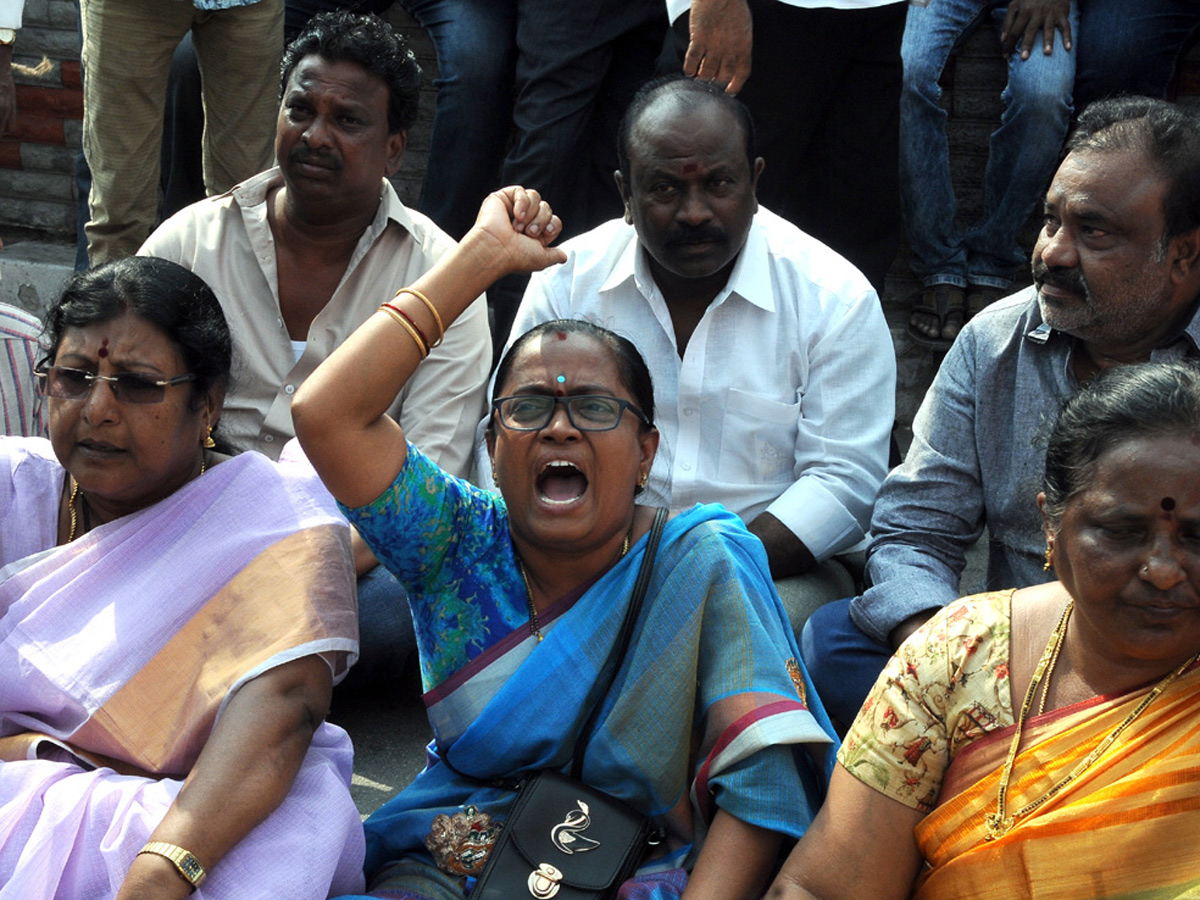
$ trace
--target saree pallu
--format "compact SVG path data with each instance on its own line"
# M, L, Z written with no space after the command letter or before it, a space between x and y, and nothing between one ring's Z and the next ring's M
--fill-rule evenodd
M0 569L0 898L93 900L115 896L136 854L174 800L228 700L244 682L288 661L320 653L341 673L357 653L357 629L347 528L309 468L277 465L251 452L225 462L152 507L94 529L71 544L36 553ZM361 886L362 839L359 818L348 792L353 751L343 730L325 723L318 729L286 800L216 865L196 898L319 898ZM10 466L16 492L49 490L56 504L64 473L38 451ZM3 530L21 528L21 522L5 520Z
M761 545L729 512L707 505L677 516L666 525L641 615L629 649L605 699L585 757L583 781L631 805L666 829L668 839L642 873L661 871L661 881L639 882L640 896L677 896L685 879L678 868L690 863L717 805L747 822L798 837L818 807L833 758L834 734L806 679L787 620L768 575ZM648 540L644 536L628 554L576 599L567 597L538 616L544 639L540 644L524 627L515 630L425 695L436 742L457 770L480 779L513 778L545 768L566 769L627 609ZM368 878L395 860L419 860L433 867L424 842L436 814L452 814L469 804L502 820L515 795L456 775L448 766L433 759L412 785L366 821Z
M959 754L948 770L939 805L916 827L917 840L928 867L919 880L915 897L921 900L1015 900L1090 900L1094 898L1151 900L1200 896L1200 669L1193 667L1157 698L1096 761L1052 799L1017 821L1009 832L995 841L985 841L984 816L995 811L1000 772L1014 733L1013 726L989 735ZM1028 747L1016 757L1006 805L1010 813L1042 796L1082 760L1144 699L1146 689L1113 698L1101 698L1033 718L1026 723Z

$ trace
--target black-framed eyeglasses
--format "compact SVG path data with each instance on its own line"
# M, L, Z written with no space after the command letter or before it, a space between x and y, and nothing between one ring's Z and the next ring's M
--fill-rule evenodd
M87 397L96 382L101 381L109 384L117 401L125 403L145 405L159 403L164 399L166 388L196 380L197 376L192 372L165 379L155 379L146 375L132 372L123 372L109 376L65 366L51 366L36 373L43 391L48 397L70 401L81 400Z
M572 426L581 431L608 431L616 428L620 421L622 412L627 409L645 426L650 426L651 422L642 411L629 401L605 395L578 395L562 397L538 394L524 394L497 398L491 404L503 426L513 431L539 431L551 422L558 403L564 406Z

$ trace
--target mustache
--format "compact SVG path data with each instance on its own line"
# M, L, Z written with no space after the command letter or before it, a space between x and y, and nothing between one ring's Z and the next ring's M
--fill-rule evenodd
M333 154L324 152L314 152L307 146L298 143L288 154L288 162L295 163L313 164L336 170L342 169L341 162Z
M1035 283L1038 287L1046 284L1084 296L1090 296L1089 289L1082 271L1077 268L1048 267L1044 262L1038 262L1033 265L1032 272Z
M668 246L675 246L706 242L724 242L728 240L727 232L718 226L709 224L692 227L688 226L680 227L664 238L664 243Z

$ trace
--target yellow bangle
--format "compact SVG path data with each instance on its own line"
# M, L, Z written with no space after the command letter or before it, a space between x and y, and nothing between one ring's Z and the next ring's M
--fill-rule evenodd
M438 310L426 295L410 287L400 288L395 295L396 299L402 294L408 293L420 300L428 308L436 323L440 334L430 348L434 348L440 346L443 341L445 333L445 329Z
M413 327L401 317L399 313L386 305L382 305L379 310L388 315L408 332L416 345L422 360L428 356L429 350Z
M136 855L149 854L161 856L173 863L181 876L190 884L193 890L203 882L207 875L205 869L192 853L176 845L159 841L149 841Z

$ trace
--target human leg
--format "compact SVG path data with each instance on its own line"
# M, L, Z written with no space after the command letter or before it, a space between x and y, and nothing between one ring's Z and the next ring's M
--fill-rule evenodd
M987 4L981 0L936 0L925 6L909 6L902 45L903 79L900 100L900 192L905 227L912 256L911 269L924 288L913 310L908 332L917 340L948 346L965 322L964 291L967 283L966 258L962 234L955 221L956 206L949 166L949 146L946 131L947 114L940 105L941 91L938 81L954 47L978 21Z
M760 202L843 254L881 291L901 237L897 169L899 130L898 104L902 73L900 45L905 22L905 6L899 3L866 10L805 9L770 0L753 2L755 56L752 74L740 96L754 114L759 154L767 161L756 191Z
M418 207L454 238L460 238L473 223L483 197L499 185L500 169L512 124L512 97L516 49L516 0L403 0L403 4L433 40L438 58L439 76L434 83L438 91L428 164Z
M1125 0L1087 0L1080 10L1075 44L1078 52L1074 93L1076 107L1080 109L1095 100L1124 93L1163 97L1181 56L1200 34L1200 4L1194 0L1139 0L1135 4Z
M279 67L283 46L283 0L260 0L250 5L197 13L192 35L201 74L204 105L203 171L205 188L209 196L225 192L239 182L269 167L273 159L274 125L278 110Z
M202 163L202 145L204 117L199 69L190 33L182 39L173 56L168 80L160 161L162 194L160 220L205 197Z
M1014 271L1028 262L1028 252L1018 245L1018 233L1042 198L1057 165L1073 109L1071 100L1075 69L1075 53L1064 49L1061 34L1057 32L1053 54L1033 53L1024 61L1015 52L1008 59L1009 78L1002 96L1004 108L999 127L991 134L988 160L983 179L983 210L980 217L963 238L967 254L967 279L970 284L1005 289L1011 282ZM1070 14L1073 29L1077 21L1077 5L1072 1ZM999 9L992 13L1002 22L1004 10Z
M86 227L89 260L93 266L135 253L154 227L158 211L159 157L166 85L172 54L191 23L192 10L189 4L163 4L155 0L82 0L84 87L85 102L83 136L84 152L91 169L90 217Z
M804 627L799 640L801 653L815 688L831 717L845 727L851 724L884 667L892 655L891 649L877 643L858 629L849 616L850 598L829 602L812 613Z
M593 220L589 204L591 181L579 174L589 172L598 153L608 158L616 139L616 117L607 117L608 134L597 133L597 100L607 84L631 91L652 75L656 51L639 42L642 57L616 56L619 40L655 22L667 27L660 0L599 0L586 4L566 4L559 0L519 0L516 37L518 50L513 115L514 143L503 164L503 183L534 185L562 219L564 239L583 232L610 216L606 213ZM503 347L528 278L522 274L503 278L488 292L494 316L494 344ZM633 94L598 105L625 107ZM609 75L617 66L625 70L619 81L609 82ZM611 209L619 213L619 201Z

